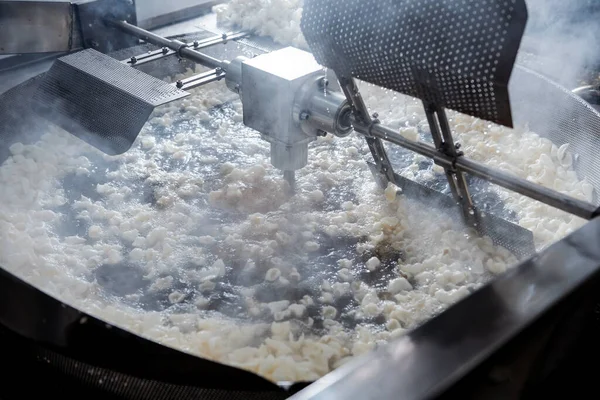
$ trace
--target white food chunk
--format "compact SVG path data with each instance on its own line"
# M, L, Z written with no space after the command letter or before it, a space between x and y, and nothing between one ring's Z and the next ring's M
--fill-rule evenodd
M155 138L150 136L147 136L141 139L141 144L143 149L148 150L154 147L156 143Z
M337 311L335 307L329 306L325 306L324 308L323 306L322 313L323 317L327 319L335 319L335 318L337 315Z
M490 258L486 263L486 268L492 273L498 275L503 274L507 269L506 263L496 262Z
M388 291L392 293L393 294L397 294L403 291L408 291L413 289L411 284L405 278L401 277L399 277L389 282L388 287Z
M371 304L367 304L363 309L364 313L369 317L375 317L380 314L381 314L382 310L382 309L379 305L374 303L369 303Z
M281 300L283 301L279 301L268 303L267 305L271 312L273 314L284 311L285 310L289 307L290 303L290 302L286 300Z
M210 280L204 280L199 286L199 290L202 292L208 292L214 290L216 286L216 284Z
M304 243L304 249L308 252L316 252L318 249L319 251L320 246L318 243L311 241Z
M376 271L381 265L381 264L380 260L376 257L372 257L366 262L366 266L369 271Z
M341 280L345 282L350 282L353 280L353 276L349 269L345 268L343 268L338 271L338 276L340 279Z
M168 297L170 303L174 304L179 303L184 300L185 296L186 295L178 291L173 291L175 292L170 293Z
M393 203L395 202L397 197L397 193L401 191L398 187L391 183L388 183L388 185L384 192L386 200L389 203Z
M123 239L130 242L134 242L137 237L138 237L139 233L137 229L133 229L133 230L126 231L121 234L123 235L121 235Z
M309 193L309 199L314 202L317 203L323 202L324 200L324 195L322 191L320 190L315 190Z
M110 249L107 254L107 260L108 264L117 264L122 261L122 256L121 252L116 249Z
M289 310L294 317L299 318L303 317L306 311L306 307L304 305L300 304L293 304L289 306Z
M131 251L130 250L129 256L130 260L135 262L140 261L142 260L144 256L144 252L142 249L136 248Z
M386 324L386 328L390 331L393 331L402 327L399 321L395 319L389 319Z
M268 281L273 282L277 280L281 275L281 271L277 268L272 268L268 270L265 276L265 280Z
M328 292L323 292L321 298L319 299L322 303L331 304L334 302L333 294Z
M96 225L91 225L88 231L88 236L93 239L99 239L102 235L102 229L100 226Z
M12 144L9 148L9 150L13 155L22 154L25 148L23 144L19 142Z
M171 276L167 276L165 277L156 279L154 283L150 286L149 291L152 292L156 292L166 290L172 287L173 283L173 277Z
M209 236L203 236L198 238L198 242L203 245L212 245L216 243L216 241L213 237Z

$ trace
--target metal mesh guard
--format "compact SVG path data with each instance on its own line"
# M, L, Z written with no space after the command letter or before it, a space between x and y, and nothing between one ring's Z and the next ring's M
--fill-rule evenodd
M518 225L488 213L482 213L478 211L474 215L477 219L477 223L475 228L478 234L484 237L489 237L495 245L503 247L508 250L520 260L526 259L534 255L536 251L532 232ZM402 190L403 195L420 201L424 201L434 207L443 208L446 214L458 221L462 219L462 211L452 197L437 191L424 185L395 174L395 182ZM376 176L378 175L378 170L374 163L368 163L372 173Z
M350 76L467 114L507 126L512 127L512 119L507 87L527 20L527 10L524 0L306 0L301 27L307 42L319 63L334 70L340 76Z
M123 153L130 148L155 107L186 96L190 94L162 81L139 71L93 49L88 49L59 58L47 73L33 98L33 107L39 114L106 153L113 155Z

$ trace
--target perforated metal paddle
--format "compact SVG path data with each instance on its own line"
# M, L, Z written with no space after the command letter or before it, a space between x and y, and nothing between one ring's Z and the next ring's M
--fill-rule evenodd
M39 114L106 153L112 155L123 153L130 148L155 107L186 96L190 94L163 81L123 64L109 56L92 49L87 49L58 59L47 73L33 98L33 107Z
M306 0L301 27L308 44L318 62L335 71L355 112L355 129L366 135L375 160L387 160L387 155L380 144L381 138L372 138L372 128L380 122L367 115L366 108L352 81L355 78L423 100L435 146L444 155L456 159L462 155L455 146L444 111L444 107L510 127L513 123L507 88L527 19L527 12L524 0ZM493 217L480 215L473 206L463 172L456 168L446 166L446 175L455 200L462 206L464 219L482 234L490 236L495 243L509 247L514 253L522 257L532 254L534 250L532 233L517 225ZM448 196L407 180L392 172L389 165L379 162L378 168L372 168L373 173L409 190L405 191L417 197L425 193L430 197L437 197L437 204L448 204Z
M334 70L340 76L349 76L470 115L512 127L512 118L507 88L527 19L525 0L306 0L301 27L307 42L319 63Z

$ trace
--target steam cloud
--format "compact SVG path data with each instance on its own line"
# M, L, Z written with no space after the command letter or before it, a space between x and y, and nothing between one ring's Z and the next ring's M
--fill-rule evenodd
M529 20L522 47L525 52L529 52L541 57L543 62L535 68L541 72L571 89L578 85L580 77L600 65L600 2L596 0L526 0L529 12Z

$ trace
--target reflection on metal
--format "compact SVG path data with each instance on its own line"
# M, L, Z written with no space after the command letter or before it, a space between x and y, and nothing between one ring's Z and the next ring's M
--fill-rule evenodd
M600 110L600 85L590 85L573 89L573 93L579 96L587 102L593 107L597 110Z
M123 32L158 46L165 47L176 51L182 58L186 58L210 68L224 67L224 62L194 50L194 47L175 39L168 39L138 27L125 21L110 21L109 25L115 27Z
M225 72L219 68L217 68L212 70L177 81L174 85L177 88L181 90L188 90L202 86L212 82L218 81L225 78Z
M128 64L132 66L138 66L177 54L177 51L164 46L163 48L135 56L122 61L122 63ZM233 32L206 38L208 39L198 40L189 44L189 47L197 50L219 44L224 44L231 40L236 40L244 37L249 34L246 32Z
M204 15L210 12L213 6L225 2L222 0L177 0L173 1L151 0L137 1L138 25L145 29L152 29L169 25L192 18Z
M78 31L76 18L71 3L67 2L21 1L0 1L0 54L63 52L82 47Z
M600 219L595 219L581 229L462 301L406 336L349 363L292 397L293 400L317 399L386 399L401 398L406 400L431 398L439 394L461 378L567 296L577 290L582 284L598 274L600 270Z

